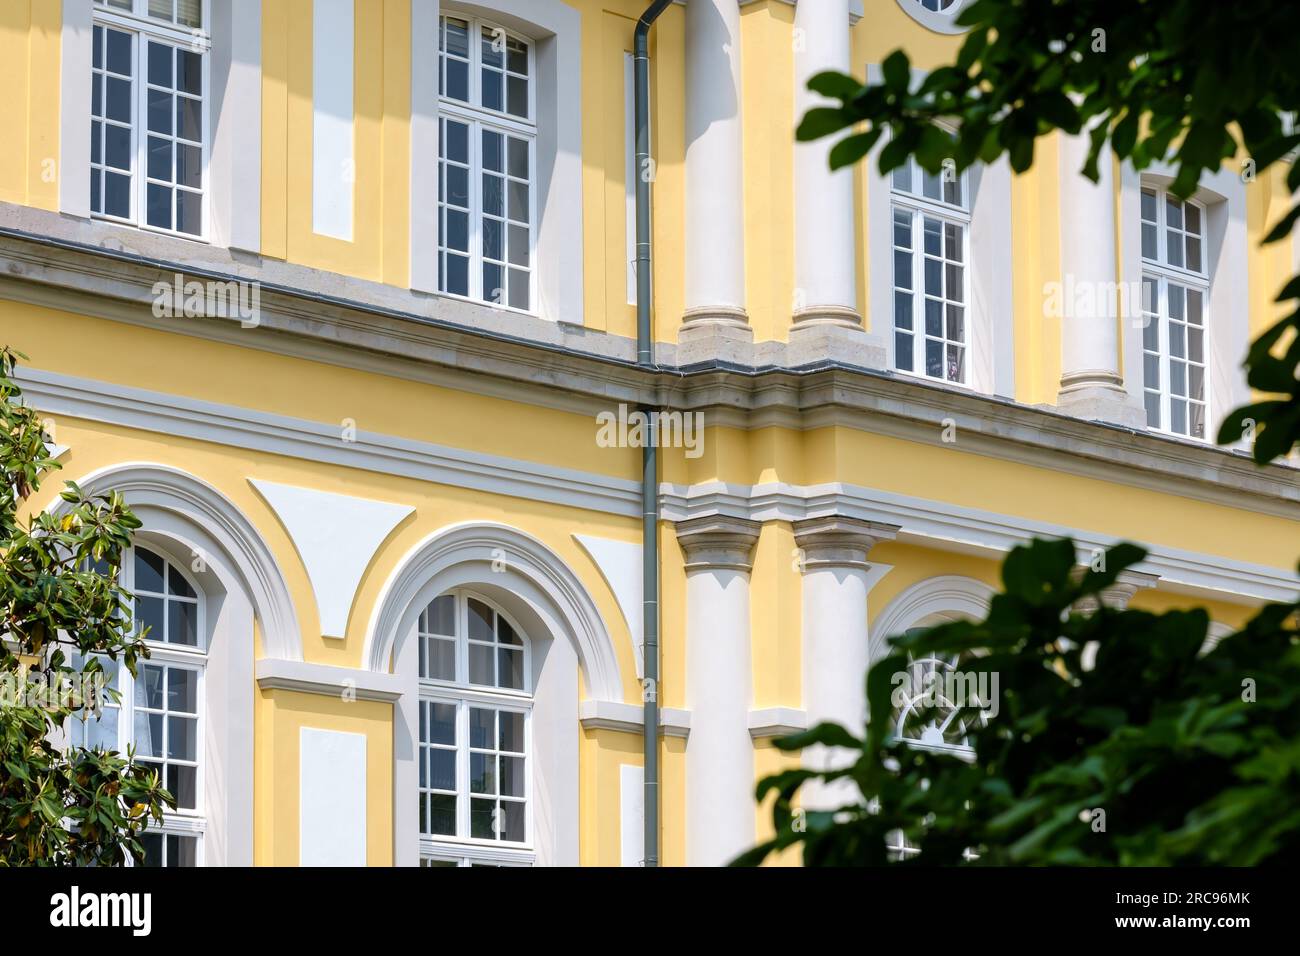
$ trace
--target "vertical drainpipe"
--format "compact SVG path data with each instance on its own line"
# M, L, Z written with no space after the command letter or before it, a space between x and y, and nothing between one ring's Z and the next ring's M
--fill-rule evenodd
M643 757L644 867L659 866L659 764L658 755L659 639L658 520L657 429L653 424L642 450L643 579ZM651 320L651 298L649 196L650 145L649 140L649 29L673 0L654 0L638 20L634 36L634 72L636 268L637 362L643 368L654 368ZM655 412L654 406L643 409L649 416Z

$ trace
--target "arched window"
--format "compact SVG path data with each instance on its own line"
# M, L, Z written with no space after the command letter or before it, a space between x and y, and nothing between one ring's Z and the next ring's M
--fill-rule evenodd
M519 627L494 605L467 590L452 590L434 599L420 614L416 632L419 661L419 824L421 865L493 865L528 862L531 858L530 723L532 707L530 644Z
M439 31L439 232L438 283L439 291L526 312L534 311L533 277L536 168L535 68L533 44L501 27L466 17L443 15Z
M893 715L895 735L916 748L949 753L965 758L974 756L967 734L976 722L983 722L982 712L971 707L987 707L988 701L983 699L977 675L962 671L960 656L931 654L909 660L905 697ZM944 615L910 629L908 633L958 618Z
M916 21L932 31L945 34L955 34L964 32L966 28L956 25L956 17L967 4L966 0L898 0L899 4L906 13Z
M117 662L102 660L111 687L118 692L118 700L105 699L97 715L73 722L71 733L73 744L125 752L134 747L134 762L157 771L163 786L176 798L177 809L165 812L162 825L151 824L142 838L148 866L202 866L205 819L202 749L205 731L202 717L204 676L207 662L205 607L203 593L181 566L154 549L136 544L125 555L120 584L133 595L133 619L138 630L144 631L150 657L139 662L135 676Z

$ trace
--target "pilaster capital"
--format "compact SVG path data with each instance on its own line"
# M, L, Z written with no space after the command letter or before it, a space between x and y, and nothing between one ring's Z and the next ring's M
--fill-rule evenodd
M1124 611L1134 595L1140 590L1155 587L1159 579L1158 575L1126 570L1121 572L1114 583L1100 592L1101 601L1108 609ZM1083 613L1091 613L1097 610L1097 597L1089 596L1076 603L1076 610Z
M700 570L728 569L748 572L752 570L754 546L759 536L761 525L758 521L721 515L708 515L677 522L676 527L678 541L685 555L685 568L688 572Z
M795 521L792 525L796 543L803 553L801 564L804 571L828 568L853 568L865 570L869 567L867 555L877 542L893 540L900 529L896 525L832 515Z

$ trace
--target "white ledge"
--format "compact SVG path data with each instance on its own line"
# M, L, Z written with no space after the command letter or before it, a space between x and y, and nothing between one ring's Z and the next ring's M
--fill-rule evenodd
M748 728L752 739L757 740L786 736L804 731L808 728L807 712L801 709L782 707L773 707L750 710L748 717Z
M283 659L263 658L256 662L255 674L259 688L266 690L288 690L350 699L394 702L402 696L402 685L399 676L371 671Z
M580 703L579 714L581 726L585 729L600 729L641 734L644 725L642 706L604 700L585 700ZM690 730L690 711L673 708L660 708L660 734L667 737L687 738Z

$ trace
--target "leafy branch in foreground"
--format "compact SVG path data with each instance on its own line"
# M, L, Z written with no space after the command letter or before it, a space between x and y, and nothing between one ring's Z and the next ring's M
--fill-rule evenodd
M47 437L35 411L21 403L21 392L12 377L18 355L0 348L0 617L0 860L0 865L120 865L129 857L143 859L140 833L176 802L161 786L157 774L116 753L64 743L67 728L117 693L105 686L103 660L119 661L134 674L137 661L148 654L141 635L132 633L130 597L118 584L122 557L139 522L119 495L89 497L70 481L61 495L67 506L59 517L46 511L26 520L19 514L47 471L58 466L47 452Z

